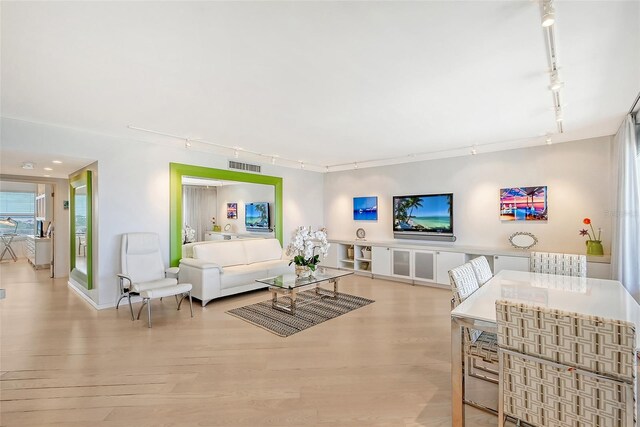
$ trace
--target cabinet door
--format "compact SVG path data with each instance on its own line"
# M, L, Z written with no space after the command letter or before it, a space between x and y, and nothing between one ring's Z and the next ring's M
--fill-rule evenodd
M494 275L503 270L529 271L529 257L500 256L494 256Z
M604 279L611 279L611 264L607 263L587 262L587 277L591 278Z
M338 268L338 249L339 243L331 243L328 250L327 254L322 261L322 265L329 267Z
M435 261L436 255L434 251L413 250L413 279L418 280L422 280L431 282L435 282L436 278L436 266Z
M391 276L391 251L389 247L372 247L371 271L374 275L378 275Z
M448 271L465 263L465 253L452 252L436 251L436 283L444 285L449 285L450 283Z
M409 279L412 277L411 258L411 250L405 249L392 249L392 275L400 277Z

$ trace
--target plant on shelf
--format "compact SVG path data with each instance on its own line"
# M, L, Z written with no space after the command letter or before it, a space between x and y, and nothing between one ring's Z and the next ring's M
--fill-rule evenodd
M580 235L589 237L585 242L587 247L587 255L603 255L603 248L601 240L601 228L598 229L597 236L593 226L591 222L590 218L583 218L583 224L588 225L592 231L585 229L580 230Z
M295 264L296 275L301 276L313 275L320 261L320 255L327 255L330 244L327 241L327 234L325 228L314 230L310 227L300 226L296 230L291 241L287 247L286 254L293 257L288 265Z

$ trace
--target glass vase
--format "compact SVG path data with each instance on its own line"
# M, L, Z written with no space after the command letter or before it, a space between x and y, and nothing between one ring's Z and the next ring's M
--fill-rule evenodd
M312 273L311 269L307 266L296 265L295 268L295 273L297 277L301 278L308 277L312 275Z

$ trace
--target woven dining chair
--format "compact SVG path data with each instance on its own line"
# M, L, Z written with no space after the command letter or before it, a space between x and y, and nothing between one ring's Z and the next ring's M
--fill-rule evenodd
M581 277L586 277L587 269L586 256L582 255L557 253L535 252L531 252L530 257L530 272Z
M636 425L635 403L636 397L635 385L637 364L635 326L628 322L612 320L504 301L496 301L496 307L500 364L499 426L504 426L505 415L535 426L555 426L632 427Z
M478 281L480 287L482 286L489 280L493 277L493 274L490 267L486 257L484 256L480 256L473 259L469 262L471 265Z
M466 360L464 374L476 378L497 384L498 366L497 339L495 334L468 328L464 328L463 349ZM452 302L453 309L464 301L480 287L471 264L467 263L448 271L453 295ZM470 400L465 400L464 403L492 413L497 414L495 409ZM475 370L482 371L491 375L479 374Z

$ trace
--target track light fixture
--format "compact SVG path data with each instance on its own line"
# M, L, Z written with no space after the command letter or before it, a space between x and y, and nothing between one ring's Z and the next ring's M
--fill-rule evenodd
M354 162L354 169L358 169L358 163L356 162Z
M554 24L555 22L555 10L552 3L552 0L542 0L542 14L541 25L546 28Z
M556 118L556 122L562 122L563 120L563 116L562 111L560 107L558 107L555 112Z
M300 161L300 165L301 169L304 169L305 167L305 165L303 161Z
M185 139L185 148L187 148L187 149L191 147L192 145L192 144L189 139Z
M562 88L564 84L560 79L557 70L553 70L550 74L550 87L549 85L550 90L554 92L558 92Z
M472 154L470 155L476 155L477 153L476 145L474 144L471 149L470 153Z

